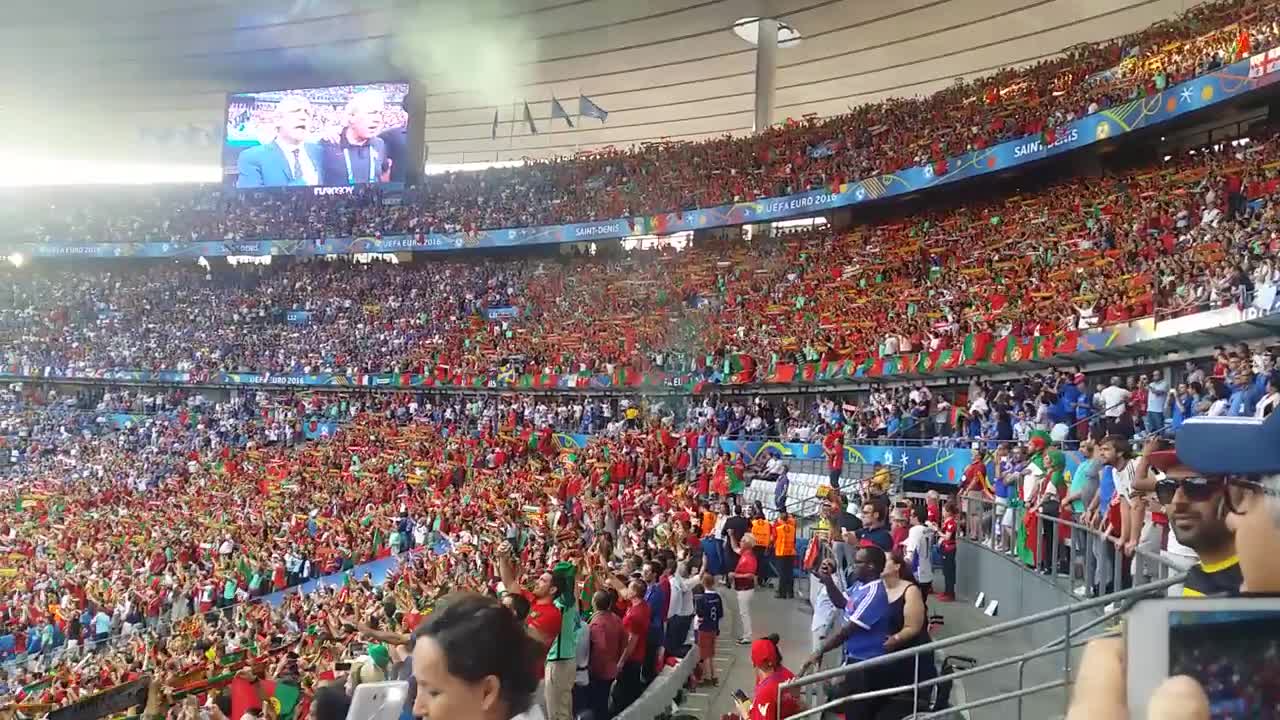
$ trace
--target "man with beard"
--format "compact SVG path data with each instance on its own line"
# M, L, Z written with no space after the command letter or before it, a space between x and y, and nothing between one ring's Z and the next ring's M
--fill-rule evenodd
M1173 449L1145 451L1138 461L1139 480L1134 483L1137 490L1153 490L1166 513L1173 532L1166 556L1172 559L1189 556L1179 545L1193 551L1200 561L1190 568L1181 590L1182 597L1231 596L1238 595L1242 580L1233 533L1226 523L1227 511L1224 498L1227 488L1224 476L1207 476L1182 463Z

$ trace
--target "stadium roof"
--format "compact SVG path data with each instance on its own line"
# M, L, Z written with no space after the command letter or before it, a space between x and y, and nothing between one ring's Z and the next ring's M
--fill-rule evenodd
M470 0L466 2L396 2L392 0L265 0L251 4L231 0L70 0L54 3L19 3L8 9L0 35L6 78L1 97L9 160L61 163L72 159L164 165L217 165L225 92L405 78L420 81L427 91L426 136L432 162L462 162L571 154L574 150L668 138L681 141L752 130L755 50L732 30L736 22L756 16L776 17L799 32L800 43L778 50L775 122L809 113L828 115L888 96L924 94L1009 64L1034 62L1080 42L1099 40L1145 27L1194 3L1181 0L908 0L894 3L848 0ZM550 121L550 98L556 96L572 116L583 93L609 112L607 123L583 117L571 131L563 120ZM181 129L169 143L158 149L147 129ZM529 134L520 103L528 100L539 135ZM499 113L498 140L490 139L495 108Z

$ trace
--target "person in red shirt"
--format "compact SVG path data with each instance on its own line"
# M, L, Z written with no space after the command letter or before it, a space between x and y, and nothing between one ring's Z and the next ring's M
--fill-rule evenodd
M948 502L943 509L944 518L941 526L940 547L943 559L943 570L945 582L945 591L938 596L940 601L953 601L955 596L956 555L957 549L957 521L958 509L954 502Z
M893 542L892 549L896 550L900 549L907 538L909 534L909 523L906 515L906 511L902 508L895 508L891 514L891 527L890 534Z
M590 644L586 703L597 718L607 718L610 690L619 672L627 637L624 621L612 612L613 596L611 592L601 590L595 593L592 600L595 611L589 626L589 640Z
M557 591L556 582L551 572L544 572L539 575L531 591L521 588L512 556L512 549L509 543L503 542L498 551L499 563L499 573L506 592L522 595L530 604L530 609L525 621L528 633L539 643L544 652L559 635L562 623L562 614L554 601ZM545 676L545 667L540 661L536 669L539 679Z
M779 636L775 634L753 641L751 648L751 660L755 671L756 683L752 701L749 707L743 705L738 708L744 720L782 720L798 713L802 710L802 704L792 691L784 691L779 698L779 686L796 676L782 664L782 657L778 646Z
M622 623L627 636L617 668L616 680L613 699L615 712L619 713L644 692L642 673L646 652L646 644L650 620L650 611L648 603L644 602L645 584L638 580L633 580L626 588L625 597L629 602Z
M840 425L836 424L833 428L823 439L823 449L826 456L829 475L829 484L833 487L839 487L839 482L842 472L844 456L844 436Z
M745 533L738 543L733 543L733 535L729 535L730 542L736 546L732 547L738 555L737 563L733 571L729 573L732 585L736 593L743 634L738 643L744 645L752 643L752 621L750 604L756 585L758 566L758 557L754 551L755 541L753 534Z

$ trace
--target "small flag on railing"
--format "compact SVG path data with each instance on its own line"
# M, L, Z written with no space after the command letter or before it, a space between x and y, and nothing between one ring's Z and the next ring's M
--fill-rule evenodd
M574 127L572 120L556 97L553 95L551 99L551 109L550 116L553 121L558 118L562 118L570 128Z
M526 100L524 103L524 118L529 128L530 133L534 135L538 134L538 131L534 122L529 105Z
M496 140L498 129L499 120L498 115L498 110L495 108L491 129L491 139Z
M579 100L579 115L599 119L602 123L606 121L608 116L608 112L597 105L590 99L584 95L580 95Z

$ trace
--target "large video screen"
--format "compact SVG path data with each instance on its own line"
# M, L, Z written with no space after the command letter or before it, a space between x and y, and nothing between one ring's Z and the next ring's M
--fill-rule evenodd
M238 188L333 186L403 182L408 165L407 133L409 118L404 106L409 90L408 83L375 83L317 88L236 93L228 96L223 160L227 181Z

